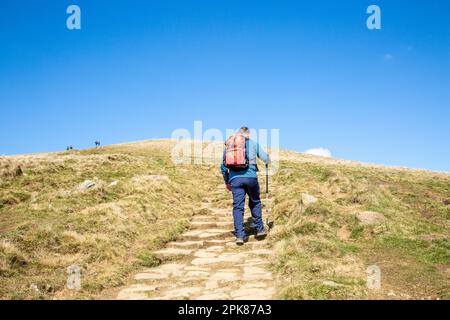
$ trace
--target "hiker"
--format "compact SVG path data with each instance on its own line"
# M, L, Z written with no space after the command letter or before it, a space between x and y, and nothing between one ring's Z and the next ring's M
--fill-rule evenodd
M236 245L243 245L248 239L244 229L244 219L245 197L247 193L249 200L249 207L251 211L253 225L256 229L256 239L265 239L266 233L262 217L262 210L260 196L260 189L257 177L258 168L256 162L257 157L261 159L267 166L270 160L269 157L259 145L259 144L250 139L250 130L246 127L242 127L225 142L225 146L221 170L227 190L232 192L233 198L233 213L236 241Z

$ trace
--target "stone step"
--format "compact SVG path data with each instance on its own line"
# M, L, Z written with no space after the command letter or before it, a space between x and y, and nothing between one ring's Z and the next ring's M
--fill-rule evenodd
M225 216L221 217L216 215L202 215L200 216L195 216L192 218L192 222L228 222L233 221L233 217L231 216Z
M135 280L162 280L166 279L170 277L180 277L185 273L184 268L188 265L184 264L172 263L167 263L154 268L145 268L142 272L135 275Z
M156 286L152 285L134 284L136 285L131 285L131 286L120 291L117 297L117 299L122 300L136 300L147 299L148 297L148 293L150 292L154 292L158 289L157 288Z
M192 224L191 225L198 229L203 227L204 228L215 228L213 227L219 228L223 228L227 229L232 228L234 227L233 223L228 221L221 222L209 221L194 221L190 223Z
M196 241L183 241L179 242L177 241L171 242L167 245L169 246L183 248L198 248L203 246L204 245L204 241L200 240Z
M200 214L192 216L191 229L182 234L177 241L171 241L162 249L152 252L161 257L183 256L178 262L165 263L154 268L145 268L133 278L139 282L120 291L117 298L130 300L139 299L268 299L273 298L274 290L272 282L273 276L268 268L271 260L270 256L274 254L267 241L260 241L256 240L250 230L246 230L250 234L249 241L242 246L236 246L235 242L233 220L231 213L231 208L213 208L219 203L212 203L205 206Z
M187 255L191 254L193 250L191 249L189 249L175 248L168 247L160 250L154 251L155 254L165 257L183 255Z
M246 254L244 253L237 253L231 252L233 253L224 253L217 255L213 257L198 257L192 260L190 264L197 266L205 266L213 264L230 263L238 263L245 260Z
M233 236L232 232L230 230L222 229L210 228L212 229L196 229L190 230L182 234L181 237L182 239L191 240L196 240L225 239L232 238Z

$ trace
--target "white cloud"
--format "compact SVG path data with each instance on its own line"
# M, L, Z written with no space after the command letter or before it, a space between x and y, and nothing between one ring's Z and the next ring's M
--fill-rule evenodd
M324 157L330 157L332 156L330 150L325 148L320 147L318 148L313 148L305 151L304 153L307 154Z
M388 53L387 53L383 55L383 60L386 61L390 61L394 59L394 56L392 54Z

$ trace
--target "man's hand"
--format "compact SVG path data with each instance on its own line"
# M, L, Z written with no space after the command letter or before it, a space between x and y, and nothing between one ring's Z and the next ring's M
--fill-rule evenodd
M232 190L232 186L230 184L226 184L226 189L231 192Z

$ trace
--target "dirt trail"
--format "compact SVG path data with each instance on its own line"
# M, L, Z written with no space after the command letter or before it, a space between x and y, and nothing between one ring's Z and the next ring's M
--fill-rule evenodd
M180 236L177 241L171 242L163 249L153 253L159 256L165 258L166 262L155 268L147 268L134 276L134 283L122 289L116 299L202 299L206 300L245 299L267 300L272 298L275 292L273 275L268 269L269 260L273 252L268 246L267 240L257 242L252 235L249 240L244 246L239 247L234 244L232 217L229 209L220 209L212 207L209 203L205 203L204 207L210 210L203 210L206 214L193 216L190 229Z

